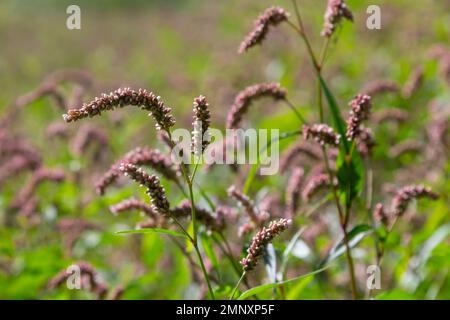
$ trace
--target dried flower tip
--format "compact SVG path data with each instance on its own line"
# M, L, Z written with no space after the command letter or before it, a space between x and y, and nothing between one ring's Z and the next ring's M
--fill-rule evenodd
M331 37L339 23L344 18L350 21L353 21L353 15L343 0L329 0L324 17L324 25L322 30L321 35L325 37Z
M83 105L80 109L70 109L63 117L66 122L70 122L89 117L100 115L102 111L112 110L117 107L121 108L127 105L137 106L144 110L148 110L156 122L156 128L159 129L167 130L175 124L175 120L171 114L171 109L165 106L160 97L144 89L140 89L136 91L129 88L120 88L109 94L103 94L100 98L96 97L93 101Z
M347 121L347 130L346 135L348 140L354 140L359 134L361 130L361 125L364 120L367 120L370 114L371 104L371 97L367 95L358 94L349 104L351 108L350 115Z
M304 172L303 168L297 167L292 171L286 190L286 203L288 210L288 214L291 218L294 216L298 209L300 201L301 187L303 182Z
M331 185L330 180L328 175L326 174L319 174L317 175L312 177L305 186L302 192L302 197L305 202L309 201L318 191L326 187L332 186ZM337 181L333 181L333 185L334 183L336 186Z
M263 42L267 35L271 26L276 26L281 23L287 20L289 16L289 13L281 7L273 7L266 9L266 11L260 15L254 23L253 29L245 38L240 45L238 51L239 54L243 54L252 47Z
M376 221L380 223L386 227L389 225L389 218L387 214L384 209L384 206L380 203L378 203L375 208L374 213L374 217Z
M210 117L209 104L204 96L200 96L195 98L193 104L193 110L194 114L193 119L192 145L192 149L195 154L199 155L205 150L209 143L209 137L207 132L209 128L210 124Z
M424 76L424 72L423 68L419 67L412 72L412 73L406 83L403 87L402 90L402 94L405 99L407 99L411 97L421 86L423 82Z
M234 129L238 128L244 116L247 112L249 107L253 101L262 97L271 97L275 100L280 100L285 99L287 94L287 90L283 88L277 83L263 83L249 86L240 92L238 94L235 98L230 110L227 116L227 129Z
M438 199L439 195L433 192L430 188L420 185L418 186L413 185L404 187L397 192L393 200L392 211L395 216L402 216L405 212L409 203L413 199L424 198L428 198L434 200Z
M303 135L306 140L312 138L322 146L327 145L333 146L335 147L339 145L341 136L335 133L333 129L325 124L315 124L311 126L307 125L303 125Z
M153 210L158 213L165 215L169 213L170 205L167 199L165 189L161 185L158 177L154 175L149 175L141 169L132 164L128 163L122 163L119 167L120 171L141 185L147 188L147 194L150 196Z
M265 247L272 242L275 237L285 230L291 224L291 220L281 219L276 221L271 221L267 227L263 227L253 238L249 248L248 249L246 258L242 259L240 263L243 267L243 270L246 272L253 270L257 264L259 258L263 255Z
M391 108L387 109L381 110L373 114L372 118L371 116L372 121L376 124L381 124L388 121L392 121L400 123L405 122L408 118L408 112L405 111L401 109L395 108Z
M397 83L393 81L389 80L382 79L380 80L376 80L365 85L361 92L372 97L377 95L379 94L391 92L391 93L395 93L399 92L400 89Z
M122 212L136 210L144 213L151 218L152 218L156 219L156 215L152 207L143 201L135 199L136 198L131 198L122 201L112 206L110 206L110 210L113 214L117 215L117 214Z
M257 207L256 207L251 199L240 191L233 185L227 191L229 196L233 198L242 206L252 222L256 225L260 225L266 221L268 217L266 216L268 215L260 214L258 211Z
M138 147L126 153L124 157L111 166L110 168L96 184L96 190L98 194L103 195L107 187L113 184L117 180L121 173L118 167L124 162L140 166L149 166L161 174L167 179L178 183L178 171L170 159L164 155L158 150L147 148L142 148Z

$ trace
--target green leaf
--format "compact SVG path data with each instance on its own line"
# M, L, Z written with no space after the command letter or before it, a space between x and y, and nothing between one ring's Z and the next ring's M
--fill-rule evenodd
M194 248L192 241L187 237L186 236L185 244L186 252L189 253L193 252ZM188 234L192 237L194 236L194 229L193 222L192 219L188 226L186 230Z
M237 300L243 300L249 297L253 296L262 292L268 290L278 287L278 286L286 284L315 275L323 271L328 268L328 266L323 268L322 268L306 274L302 275L298 277L294 278L284 281L276 283L271 283L262 285L255 287L252 288L244 292L239 296Z
M340 110L334 97L321 75L319 73L318 77L332 115L333 123L335 129L341 136L341 146L336 165L337 169L337 176L339 184L339 191L344 197L346 205L350 206L354 198L359 195L363 187L364 167L359 154L355 146L351 146L348 140L345 138L346 134L346 124L342 117Z
M350 146L347 140L344 139L346 132L346 126L345 122L342 117L340 110L335 99L327 85L320 74L318 76L321 86L323 90L329 107L331 112L332 117L335 130L343 137L342 141L347 154L350 150Z
M116 232L116 233L121 235L130 234L146 234L155 233L169 235L180 237L187 238L186 235L180 232L172 230L157 228L144 228L142 229L127 230Z
M447 239L450 235L450 224L446 224L442 226L431 235L422 246L418 255L417 254L417 259L418 265L424 265L432 255L433 250L442 242Z
M313 277L309 277L309 278L302 279L298 281L292 289L291 288L287 294L286 299L287 300L291 300L300 299L300 295L305 288L312 282L314 278Z
M218 260L214 251L214 248L212 242L212 238L207 236L205 233L201 233L200 237L201 239L201 243L206 255L209 259L214 269L217 270L219 265Z
M291 239L284 251L283 254L281 262L280 272L283 274L285 270L293 249L299 238L306 228L304 227L300 229L296 232L296 233Z
M363 239L368 235L373 232L373 228L366 224L361 224L356 226L349 231L347 235L350 249L355 246ZM344 239L337 242L322 261L319 266L322 267L339 257L345 252L346 248L345 249Z
M355 149L352 153L351 159L349 159L345 152L342 148L339 153L338 157L336 161L337 177L339 185L339 190L340 194L344 197L346 204L350 205L355 198L360 194L363 188L363 184L364 170L363 164L358 152Z
M376 231L376 235L381 242L384 243L386 241L388 233L385 227L381 225L382 226L377 227L375 231Z

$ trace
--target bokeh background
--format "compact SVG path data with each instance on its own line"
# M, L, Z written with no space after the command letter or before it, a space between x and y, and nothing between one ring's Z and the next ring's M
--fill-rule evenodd
M10 226L6 223L11 202L27 180L29 173L16 174L0 184L0 298L25 299L46 299L93 298L89 293L62 289L49 291L45 285L51 277L74 261L85 260L95 265L111 288L122 285L126 288L123 299L188 298L198 293L182 255L163 238L156 235L141 237L118 237L114 231L132 228L139 217L134 215L112 216L107 206L140 191L133 185L113 189L104 197L95 196L93 183L118 157L135 146L158 145L152 122L140 110L121 110L90 121L107 134L107 143L101 144L101 157L96 152L99 146L95 144L82 154L74 154L69 140L84 123L71 124L63 139L49 137L49 125L62 122L62 111L46 96L16 111L15 102L18 97L38 87L48 74L60 69L84 69L92 76L93 86L86 94L84 101L122 86L140 87L155 91L173 110L179 127L190 127L192 99L200 94L207 96L211 106L213 127L224 129L226 115L236 93L249 84L276 80L289 90L289 96L308 118L315 119L316 81L303 44L286 24L271 32L265 44L239 56L236 49L258 14L270 5L280 5L292 12L291 1L259 0L194 0L76 1L81 8L81 30L68 30L66 9L73 1L57 0L21 1L0 1L0 117L16 114L6 130L24 139L39 152L46 167L62 169L71 177L59 184L43 184L36 192L41 223L31 226L21 221ZM426 204L413 222L407 221L392 238L393 255L386 263L386 289L379 292L381 298L450 298L450 223L448 194L450 190L448 157L436 168L418 169L427 154L420 152L400 157L389 157L389 150L394 144L410 139L425 143L426 130L431 118L429 104L434 101L448 110L450 103L449 85L439 71L439 63L428 54L435 45L449 45L450 25L450 2L443 0L408 1L347 0L355 16L355 23L343 23L336 41L332 42L324 74L342 107L363 87L374 80L388 79L402 85L417 66L424 67L425 79L422 89L409 100L390 93L374 100L374 111L394 107L403 109L411 115L401 127L381 126L376 131L378 145L374 157L375 187L378 201L386 185L405 180L432 185L442 196L439 201ZM299 124L286 108L264 101L250 115L251 123L260 128L279 128L285 131L297 129ZM347 281L336 266L337 283L314 281L301 283L289 298L345 298L338 288ZM299 2L314 49L318 51L322 43L320 36L326 2L303 0ZM199 183L219 201L227 202L226 188L240 179L228 173L228 168L219 168L209 173L199 175ZM58 220L65 217L83 218L96 224L97 228L80 233L69 251L64 240L64 234L55 229ZM251 192L257 199L261 192L282 192L287 178L281 174L256 183ZM372 3L382 7L382 30L366 29L366 7ZM356 260L362 262L358 273L363 280L368 252L355 250ZM314 245L319 253L333 240L325 234L319 236ZM294 264L300 270L311 270L308 259L299 254ZM68 95L73 88L68 86L61 89ZM183 197L174 193L172 201L179 201Z

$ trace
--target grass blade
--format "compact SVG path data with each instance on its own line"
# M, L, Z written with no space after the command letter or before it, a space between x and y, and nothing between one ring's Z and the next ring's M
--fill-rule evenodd
M172 230L157 228L144 228L142 229L137 229L120 231L116 232L116 233L120 235L135 234L146 234L155 233L159 234L170 235L180 237L187 238L186 235L180 232Z
M324 271L324 270L328 268L328 266L323 268L322 268L306 274L302 275L298 277L294 278L284 281L276 283L271 283L262 285L255 287L252 288L244 292L239 296L237 300L243 300L249 297L253 296L262 292L268 290L275 288L281 285L287 284L305 278L316 275L317 274Z

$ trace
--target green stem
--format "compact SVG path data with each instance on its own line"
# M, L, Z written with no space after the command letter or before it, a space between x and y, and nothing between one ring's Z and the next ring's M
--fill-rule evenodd
M285 102L289 108L293 111L296 116L300 121L303 124L307 124L307 121L305 119L296 108L293 103L288 100L289 99L284 99Z
M216 208L213 202L208 195L200 186L200 185L194 182L195 185L198 189L200 193L205 200L208 204L211 210L214 211L216 210Z
M382 259L384 255L385 251L385 245L387 241L388 237L392 231L392 230L397 222L398 218L398 216L397 215L389 228L388 228L385 239L384 239L383 243L377 250L376 265L379 267L381 267ZM369 289L368 294L369 299L372 295L372 290L374 289Z
M304 213L301 214L305 216L305 217L309 217L315 212L323 205L329 201L333 196L330 194L328 194L325 196L316 204L310 209Z
M230 301L231 299L232 301L238 289L246 274L246 272L243 272L235 287L234 288L232 293L230 297Z
M292 1L296 15L299 27L297 30L304 41L307 48L309 54L312 60L314 67L318 70L320 70L320 67L315 56L313 52L312 47L305 32L304 26L302 20L296 1L297 0L292 0Z
M347 262L351 278L351 285L353 298L357 300L356 276L355 278L353 260L351 254L351 249L348 242L348 237L346 227L349 213L350 205L351 204L347 203L345 215L341 207L336 188L333 183L334 179L334 176L329 166L327 153L325 147L322 147L323 154L327 170L332 186L333 194L338 211L342 229L344 236L344 243L346 248ZM319 116L322 123L324 119L321 86L320 79L321 81L321 72L322 66L318 63L306 34L304 28L300 13L297 5L296 0L292 0L299 26L299 28L295 28L303 40L307 48L311 61L319 79L318 92ZM323 62L328 44L325 44L321 57L321 62Z
M239 277L241 274L241 273L238 267L237 267L233 258L231 255L223 245L221 241L217 237L213 237L213 239L219 247L223 254L226 256L233 268L233 269L237 274ZM220 236L220 233L219 234Z
M189 196L191 204L191 215L193 227L193 244L196 245L197 245L198 240L197 239L197 225L196 212L194 198L193 190L191 181L189 180L188 182Z
M196 214L194 196L192 187L193 179L191 180L188 175L185 168L183 162L180 166L182 173L189 190L189 196L191 204L191 213L193 228L193 236L191 237L181 224L176 218L172 217L179 226L186 234L193 245L198 257L204 277L207 284L210 295L213 300L215 300L214 292L211 286L208 274L204 265L203 259L199 250L198 245L197 235ZM171 134L170 129L166 131L171 142L173 143ZM192 179L194 177L194 173L193 175ZM174 143L172 147L173 149Z
M215 297L214 292L210 283L209 277L204 264L203 259L200 252L197 244L195 243L193 243L194 248L197 254L198 258L199 259L201 268L207 284L209 292L210 295L212 300L215 300Z
M320 66L322 70L325 60L329 45L330 41L330 37L327 37L324 43L321 54L319 60Z
M197 171L202 156L200 155L196 163L192 174L190 180L192 182L194 181L195 175Z

